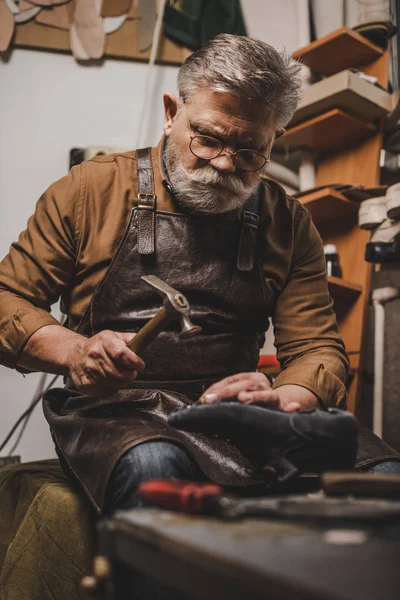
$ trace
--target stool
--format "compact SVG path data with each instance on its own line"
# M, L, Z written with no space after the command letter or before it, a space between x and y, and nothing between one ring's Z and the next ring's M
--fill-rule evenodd
M58 460L47 460L6 467L0 470L0 597L4 600L54 600L84 600L88 598L80 584L82 577L91 573L95 544L95 515L86 498L73 489L62 470Z

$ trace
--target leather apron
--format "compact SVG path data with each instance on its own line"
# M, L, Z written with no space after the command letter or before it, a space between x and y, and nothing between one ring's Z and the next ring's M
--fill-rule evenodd
M69 381L64 389L52 389L44 396L44 412L50 426L61 460L66 462L98 510L102 509L109 477L117 461L129 448L146 441L158 439L169 440L185 447L209 478L223 485L240 486L262 482L251 463L229 441L175 430L167 424L167 417L171 410L195 401L211 384L226 376L242 371L255 371L273 303L267 296L260 260L257 254L258 193L247 201L241 221L234 222L222 217L210 217L157 211L150 151L146 149L137 152L138 180L138 206L132 209L123 238L79 328L80 333L91 336L105 329L135 333L151 319L163 305L158 292L142 280L141 275L154 274L184 294L189 300L191 319L203 328L200 334L185 340L179 338L179 324L173 321L141 355L147 366L131 386L107 397L93 397L77 392Z
M161 299L156 290L140 279L141 275L154 274L184 294L190 303L192 321L203 328L201 333L186 340L179 339L179 324L173 321L141 355L147 366L131 386L105 397L94 397L78 392L68 380L65 388L51 390L44 396L44 413L50 425L60 459L66 464L89 497L98 512L102 511L110 475L119 458L131 447L150 440L167 440L185 447L209 479L226 486L242 486L262 483L264 477L235 446L226 440L176 430L167 424L168 414L174 409L193 402L214 382L231 374L256 370L259 354L273 309L273 299L267 296L261 262L257 250L258 228L258 194L249 199L243 211L241 222L231 222L222 217L209 217L157 211L150 149L137 151L138 187L138 206L132 209L125 232L108 270L94 295L79 328L81 334L91 336L105 329L136 333L161 308ZM359 444L359 465L393 457L393 451L367 430Z

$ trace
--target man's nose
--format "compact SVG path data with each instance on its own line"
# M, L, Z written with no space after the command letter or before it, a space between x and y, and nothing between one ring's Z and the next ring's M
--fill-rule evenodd
M232 173L236 171L236 167L233 160L233 155L223 152L222 154L215 158L210 161L211 166L220 172L227 173Z

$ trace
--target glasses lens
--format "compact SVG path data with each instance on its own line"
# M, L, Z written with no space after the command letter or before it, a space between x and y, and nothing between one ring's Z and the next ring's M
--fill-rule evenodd
M215 138L209 136L205 136L199 135L200 136L195 136L191 139L190 148L193 154L198 157L206 160L210 160L214 158L220 154L223 148L221 141Z
M263 155L255 151L243 149L238 151L235 157L235 161L237 168L247 171L255 171L260 169L266 164L267 160Z

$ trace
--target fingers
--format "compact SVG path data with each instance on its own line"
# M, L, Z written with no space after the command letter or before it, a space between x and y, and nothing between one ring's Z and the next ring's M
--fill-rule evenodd
M72 378L77 388L84 393L93 396L107 396L113 394L116 390L109 387L105 387L104 384L100 383L92 376L88 374L81 374L81 377L72 376Z
M262 373L256 372L245 372L243 373L239 373L225 378L217 382L208 388L207 393L217 393L223 389L227 386L238 383L242 383L251 381L261 385L270 387L269 381Z
M81 342L77 348L70 373L76 386L83 392L93 395L106 395L123 388L137 377L137 371L142 371L145 367L143 360L128 348L126 344L134 335L105 330L96 335Z
M214 402L221 399L237 396L240 401L239 394L243 392L262 390L271 390L270 382L262 373L252 372L250 373L242 373L225 378L209 387L200 399L200 403L207 403Z
M279 389L275 390L239 392L238 396L238 400L246 404L261 403L278 408L286 412L296 412L301 410L301 406L299 402L293 402L283 403L279 393Z
M283 406L283 410L286 412L296 412L301 410L301 406L299 402L291 402Z
M268 406L281 409L287 412L294 412L302 410L299 402L287 400L283 401L280 395L279 389L273 390L268 379L262 373L256 372L246 372L227 377L221 380L209 387L199 400L200 404L209 404L225 398L236 397L241 402L246 404L263 403Z
M256 402L260 403L264 403L275 407L279 407L280 401L279 392L275 390L264 390L260 391L246 391L238 393L238 400L246 404L251 404Z
M121 366L129 370L143 371L145 367L144 361L127 346L127 344L135 334L118 332L110 332L112 335L105 337L103 342L104 348L108 356L117 370Z

